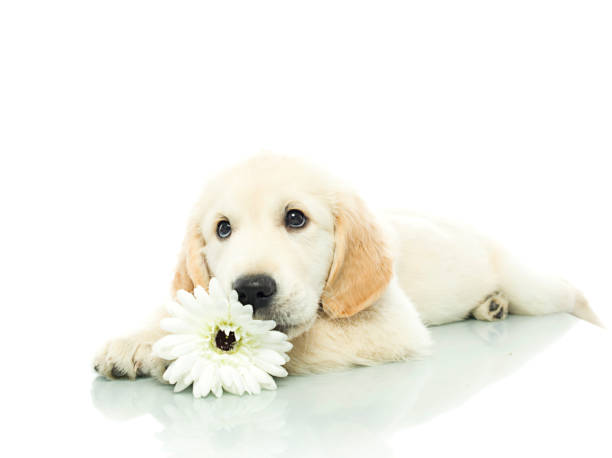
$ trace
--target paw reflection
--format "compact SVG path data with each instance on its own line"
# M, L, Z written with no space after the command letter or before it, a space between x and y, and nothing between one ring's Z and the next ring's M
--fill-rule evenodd
M171 388L149 379L134 382L110 381L99 378L94 381L92 395L95 406L109 417L124 419L132 418L147 413L153 415L165 428L155 436L163 442L163 449L171 456L214 456L237 457L278 456L287 450L287 436L285 427L287 416L287 401L276 400L277 391L265 391L256 396L242 396L225 395L221 398L196 399L189 393L173 393ZM255 442L262 451L261 456L252 448Z

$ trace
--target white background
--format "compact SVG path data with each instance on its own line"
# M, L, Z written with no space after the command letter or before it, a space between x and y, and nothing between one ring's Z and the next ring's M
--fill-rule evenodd
M5 349L3 391L12 413L16 443L43 448L63 435L52 427L68 411L72 418L95 418L96 427L71 425L70 432L101 444L104 420L89 404L71 412L69 394L55 395L53 390L89 390L93 377L89 364L95 349L108 338L134 326L166 297L188 213L205 179L223 166L262 150L308 157L352 183L372 205L419 209L467 221L501 240L530 262L554 270L582 288L603 320L612 323L609 288L612 269L610 155L612 151L612 11L608 1L548 1L296 2L27 1L4 1L0 5L0 194L2 201L1 273L4 326L0 338ZM117 449L129 449L130 430L123 428ZM7 390L19 386L18 397ZM36 430L40 440L27 439Z

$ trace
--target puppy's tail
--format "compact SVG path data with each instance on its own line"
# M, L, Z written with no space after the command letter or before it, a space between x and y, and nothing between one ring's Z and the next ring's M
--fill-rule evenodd
M591 308L587 300L584 296L581 291L575 290L576 297L574 307L571 313L577 317L596 325L605 329L604 325L596 314Z

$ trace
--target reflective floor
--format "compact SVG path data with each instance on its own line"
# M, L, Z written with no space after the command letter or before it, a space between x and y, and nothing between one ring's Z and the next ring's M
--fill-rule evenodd
M291 377L279 381L277 390L254 396L194 399L189 392L176 394L168 387L149 379L134 381L109 381L95 377L91 387L91 399L97 411L107 419L117 420L124 434L134 427L134 437L147 442L147 453L155 452L160 456L263 456L409 456L418 450L420 457L469 448L473 455L490 455L493 446L496 456L511 456L527 448L556 454L590 451L586 456L612 456L610 439L612 406L610 392L612 385L609 334L566 314L541 317L511 317L504 322L488 323L471 320L432 329L436 344L434 355L423 361L390 364L314 376Z

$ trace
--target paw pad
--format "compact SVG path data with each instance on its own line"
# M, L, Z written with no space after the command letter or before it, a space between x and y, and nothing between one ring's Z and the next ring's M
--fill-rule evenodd
M126 371L120 368L115 365L115 366L112 367L111 373L112 377L117 378L121 378L125 376L126 375Z
M472 314L476 319L484 321L492 321L503 320L508 314L509 303L502 293L498 292L494 292L494 293L486 297L483 302L472 311Z

